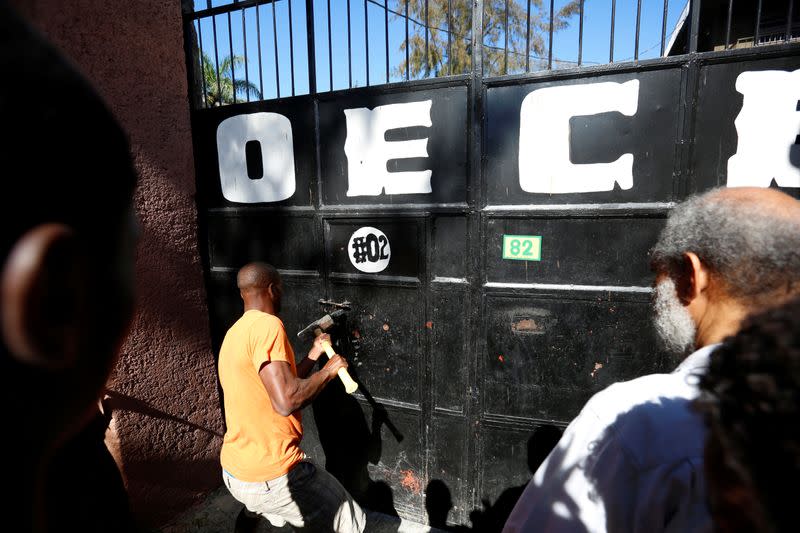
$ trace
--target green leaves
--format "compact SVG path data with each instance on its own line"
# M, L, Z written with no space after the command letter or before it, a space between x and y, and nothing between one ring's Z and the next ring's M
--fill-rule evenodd
M260 99L262 96L256 85L243 79L238 79L235 75L236 70L246 66L243 57L237 55L224 57L217 68L215 62L209 55L204 53L202 59L202 72L205 88L205 107L212 107L234 103L234 95L236 96L235 101L240 102L250 99Z
M395 12L404 14L395 16L403 19L407 3L409 15L409 43L403 42L399 48L403 52L409 47L408 66L404 60L398 68L398 74L404 78L408 68L411 79L429 76L433 77L468 73L472 64L472 2L468 0L428 0L426 9L425 0L397 0ZM495 76L525 71L527 54L531 66L546 63L549 44L550 19L549 2L538 0L530 0L530 32L528 36L528 15L527 0L486 0L484 4L483 25L483 64L485 76ZM572 0L554 13L552 30L557 31L569 27L570 19L579 12L581 0ZM427 58L426 62L425 27L427 19ZM529 52L526 51L526 36L529 41ZM448 16L448 4L452 10ZM506 54L506 37L508 42Z

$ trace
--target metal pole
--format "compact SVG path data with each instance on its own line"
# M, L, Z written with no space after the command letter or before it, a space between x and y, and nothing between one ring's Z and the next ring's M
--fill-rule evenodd
M636 27L635 40L635 49L634 60L638 60L639 48L640 33L641 11L642 0L638 0L637 5Z
M733 0L729 0L728 12L726 30L725 44L724 49L728 51L730 44L730 38L732 19Z
M584 23L584 0L580 0L579 17L579 38L578 61L578 66L581 66L582 60L582 43Z
M216 16L212 16L212 27L215 53L216 69L215 67L217 86L218 90L216 100L217 98L217 106L221 105L221 85L219 67L219 61L218 46L217 37L216 24L215 20Z
M294 62L293 39L293 25L292 6L292 0L287 0L289 21L290 59L291 83L291 88L292 96L296 95L295 94L295 79Z
M231 80L232 84L233 104L237 103L236 95L235 72L234 66L235 62L235 55L233 47L232 36L232 32L231 15L230 11L227 13L229 38L230 62Z
M250 100L250 93L249 89L250 85L249 78L249 67L247 47L246 21L245 12L245 8L242 8L241 13L242 17L243 39L244 58L245 66L245 77L246 87L245 92L246 98L249 103Z
M668 11L668 0L664 0L663 8L662 25L661 43L660 52L660 56L664 57L666 38L666 34Z
M331 29L332 31L331 19L330 0L327 0L327 27L328 45L329 67L329 90L333 92L333 80L332 49L332 40Z
M429 7L428 0L425 0L424 8L425 12L425 67L426 77L429 77L430 73L429 54Z
M689 51L691 53L696 53L698 50L698 41L699 27L701 4L701 0L691 0L691 16L692 16L690 28Z
M349 82L348 84L349 88L352 88L352 48L351 25L351 15L350 0L347 0L347 23L348 45L348 78Z
M448 65L447 69L448 75L452 75L452 49L451 45L452 37L452 0L448 0L447 23L448 28L447 31L447 47Z
M503 75L508 73L508 18L509 9L508 0L505 0L504 23L504 54L503 71Z
M388 24L388 14L389 10L388 5L388 0L384 0L385 2L384 6L385 20L385 73L386 83L389 84L389 72L390 68L389 63L389 47Z
M207 89L205 71L206 64L202 41L202 33L201 26L202 28L201 20L199 19L197 20L200 54L200 63L201 73L203 92L203 103L204 107L208 107L207 96Z
M758 0L756 19L754 33L754 46L757 46L759 42L762 7L762 0Z
M410 54L409 50L410 46L409 35L409 0L405 0L405 39L406 79L407 82L410 78Z
M610 37L610 42L609 63L613 63L614 51L615 26L615 20L616 0L612 0L611 20Z
M259 75L259 85L262 98L264 98L263 76L262 63L262 52L261 48L260 27L260 6L256 6L256 14L257 36L258 67Z
M530 12L531 0L527 0L527 8L526 31L526 64L525 68L526 72L530 72Z
M309 86L309 93L313 95L317 93L316 78L315 39L314 10L314 0L306 0L306 26L307 44L308 64Z
M548 70L552 70L552 57L553 41L554 19L554 0L550 0L550 12L549 35L549 39L548 62Z
M276 20L275 3L273 0L272 5L273 33L274 46L275 66L277 97L280 98L279 68L278 44L277 41L277 27Z

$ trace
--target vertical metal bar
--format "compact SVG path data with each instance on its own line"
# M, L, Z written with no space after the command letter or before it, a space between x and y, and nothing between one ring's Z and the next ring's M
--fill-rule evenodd
M409 32L409 0L405 0L405 43L406 77L406 81L409 81L410 77L410 54L409 47L410 49Z
M370 85L369 74L369 40L368 36L369 32L368 17L368 11L367 0L364 0L365 29L365 44L366 64L366 85L369 86Z
M698 42L699 28L701 4L701 0L691 0L691 16L692 16L690 28L689 51L691 53L696 53L698 50Z
M347 0L347 25L348 47L348 84L349 88L352 88L352 56L351 19L350 0Z
M638 0L637 3L636 29L635 38L635 47L634 60L638 60L639 49L640 33L641 12L642 0Z
M552 58L553 42L554 20L554 0L550 0L550 11L549 34L549 39L548 62L548 70L552 70Z
M315 0L306 0L306 27L307 43L308 65L309 87L309 93L313 95L317 93L316 72L315 39L314 1Z
M237 103L236 94L235 71L234 67L235 61L235 55L233 47L232 34L231 13L232 12L228 11L227 15L228 23L229 43L230 57L229 55L230 63L231 77L233 100L233 104Z
M725 42L724 49L728 51L730 44L730 35L732 22L732 18L733 0L729 0L727 22L726 27Z
M578 61L578 66L581 66L582 62L582 43L584 23L584 0L581 0L579 10L579 38Z
M793 13L793 8L794 0L789 0L789 3L787 17L786 30L785 41L788 42L791 40L791 29Z
M385 2L384 8L385 16L385 56L386 66L385 75L387 85L389 82L389 46L388 23L388 14L389 10L388 5L388 0L384 0Z
M609 63L613 63L614 51L615 26L616 6L616 0L612 0L611 20L610 37L610 42Z
M272 5L273 33L274 48L275 64L276 84L277 90L277 97L280 98L279 66L279 59L277 37L277 27L276 20L275 3L273 0Z
M754 33L754 46L758 46L760 35L760 30L762 7L762 0L758 0L757 10L756 17Z
M247 47L246 20L245 12L245 8L242 8L241 12L242 16L243 38L244 64L245 62L245 77L246 87L245 92L246 98L249 103L250 100L250 93L249 86L250 88L249 75L249 67Z
M332 30L331 19L330 0L327 0L327 30L328 42L329 76L329 90L333 92L333 76L332 53Z
M429 54L429 7L428 0L425 0L424 6L425 30L425 69L426 77L429 77L430 73Z
M293 40L293 27L292 4L292 0L287 0L288 9L289 25L290 64L291 76L291 88L292 96L296 95L295 94L295 80L294 63Z
M531 0L527 0L527 6L526 39L526 56L525 71L530 73L530 14Z
M261 48L260 27L260 6L256 4L256 15L257 37L258 68L259 74L259 87L263 99L264 97L263 77L262 62L262 52Z
M198 35L199 39L200 59L200 64L202 81L203 95L203 103L204 107L208 107L207 96L207 88L205 71L206 65L205 56L203 48L202 39L202 23L201 19L198 19Z
M212 18L212 27L214 44L216 68L215 67L217 86L218 91L216 97L218 106L221 105L221 85L219 67L219 61L218 46L215 16L215 14Z
M447 13L447 45L448 67L447 69L448 75L452 75L452 49L451 45L452 37L452 0L448 0Z
M509 8L508 1L510 0L505 0L504 21L504 52L503 73L504 75L508 73L508 16Z
M664 0L663 8L662 25L660 56L662 57L664 56L666 39L666 33L668 13L668 0Z
M470 289L464 293L469 302L481 302L483 297L483 289L477 281L482 268L484 253L481 247L483 240L483 216L480 210L485 183L483 177L481 154L483 138L483 125L485 93L486 89L482 79L483 71L484 42L483 33L485 12L484 7L484 0L474 0L470 3L474 6L471 36L472 40L473 54L471 82L468 86L469 95L468 120L468 182L467 191L469 209L466 214L467 228L465 246L469 256L467 269ZM480 375L472 369L478 369L478 335L472 332L480 331L482 314L478 308L469 318L469 332L465 340L467 347L465 361L468 391L479 391ZM469 392L464 403L464 413L468 427L477 429L481 425L480 396L476 393ZM483 450L483 442L478 431L470 431L466 446L467 462L477 462ZM475 468L468 468L464 481L466 487L477 487L480 474Z

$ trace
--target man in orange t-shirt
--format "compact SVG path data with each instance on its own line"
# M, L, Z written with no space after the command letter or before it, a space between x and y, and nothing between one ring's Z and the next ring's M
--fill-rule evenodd
M275 268L263 263L250 263L238 271L237 282L244 305L244 314L227 332L220 351L219 375L224 395L226 426L221 455L224 482L233 496L251 512L265 517L275 526L289 525L314 531L362 532L365 525L365 514L346 490L331 474L307 460L299 446L302 435L301 408L307 406L347 362L339 355L330 358L318 373L310 373L323 351L322 340L330 340L328 335L318 337L308 355L297 365L282 322L276 315L280 310L282 291L280 276Z

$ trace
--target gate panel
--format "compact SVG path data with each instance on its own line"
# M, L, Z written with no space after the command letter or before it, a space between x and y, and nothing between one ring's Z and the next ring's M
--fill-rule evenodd
M736 62L708 61L701 66L699 74L699 86L703 88L698 94L695 118L695 144L692 154L692 191L727 185L732 178L736 185L776 186L788 193L797 195L800 184L800 155L798 109L800 78L800 57L795 49L791 55ZM731 176L732 164L735 175Z
M610 286L647 286L652 278L648 263L648 252L664 223L664 218L596 217L577 218L491 218L487 220L484 247L486 251L486 278L487 282L570 284ZM503 259L503 235L520 236L530 235L540 237L540 249L541 259L535 262Z
M483 412L485 416L497 416L544 420L567 421L574 416L593 393L616 381L626 380L659 368L653 335L649 333L648 298L646 292L634 302L610 292L581 296L568 292L550 294L532 293L512 295L487 295L486 300L485 339L486 345L483 361Z
M673 199L673 173L676 166L675 151L680 125L676 111L680 106L681 68L661 68L653 70L640 70L617 74L543 81L505 86L488 85L486 98L484 179L487 205L580 204L599 202L665 202ZM602 171L589 165L610 163L625 155L632 158L632 171ZM579 175L570 186L565 174L573 170ZM532 160L526 160L523 155L533 151L537 156Z
M328 205L399 204L464 204L466 200L467 87L462 85L431 90L417 90L402 92L355 91L349 95L330 100L324 98L319 105L320 151L323 204ZM430 170L430 188L424 194L407 187L409 177L393 177L392 173L420 171ZM393 157L387 146L393 142L419 140L424 147L412 154L401 158ZM364 166L365 177L376 184L370 189L357 188L354 173ZM396 194L391 191L404 188L410 192ZM402 124L405 119L408 125L391 128L392 124ZM349 134L352 145L346 145ZM384 176L378 177L384 171L388 173Z
M261 102L207 109L195 114L192 123L196 164L198 201L206 208L239 206L253 204L276 206L312 206L312 190L316 183L316 153L314 101L311 97L297 97L279 102ZM253 185L266 196L245 195L234 201L224 198L223 182L232 192L246 185ZM219 127L230 118L231 129ZM236 180L230 178L237 169ZM287 199L284 192L293 191ZM222 178L223 171L227 171L226 179ZM223 153L223 164L219 159Z

